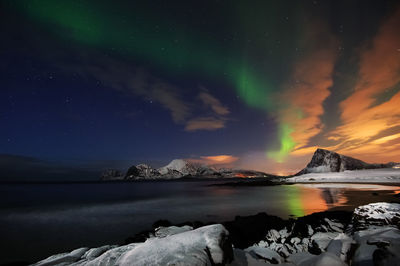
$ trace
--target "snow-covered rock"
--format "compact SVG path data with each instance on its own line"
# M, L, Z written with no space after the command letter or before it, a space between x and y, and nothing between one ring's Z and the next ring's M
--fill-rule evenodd
M390 168L383 168L381 169L377 169L359 170L339 172L319 173L309 173L298 176L288 178L284 181L292 183L322 183L320 182L329 183L393 183L400 183L400 169Z
M76 249L70 252L53 255L33 265L40 266L51 265L70 264L77 261L83 256L84 256L89 249L90 248L84 247L82 248Z
M345 266L346 264L337 256L336 255L329 252L324 252L317 256L310 257L309 259L305 260L304 260L300 263L296 265L300 266Z
M274 264L277 264L283 262L283 260L279 254L273 250L272 249L256 246L252 246L244 250L254 256L256 259L260 259L260 258Z
M262 172L250 170L226 169L218 169L209 165L199 163L189 159L174 159L168 164L157 169L153 168L146 164L142 164L131 166L126 173L125 176L118 170L109 170L104 172L101 177L101 180L156 180L177 179L187 177L216 178L222 177L227 178L234 178L241 177L239 178L266 177L274 177L276 176L266 174Z
M314 154L311 160L304 169L297 173L296 175L301 175L309 173L314 173L337 172L342 172L346 170L374 169L379 168L391 168L396 165L395 163L381 164L370 164L354 158L347 156L339 154L335 152L323 149L317 149Z
M157 170L146 164L140 164L135 166L131 166L128 170L125 176L126 181L127 180L132 180L151 179L156 179L160 178L161 174Z
M400 265L400 230L396 228L392 227L384 226L377 226L379 227L372 226L371 228L364 230L358 231L354 234L354 238L357 243L358 247L355 252L353 259L353 265L374 265L372 264L374 261L378 261L381 263L378 265Z
M371 225L380 226L389 225L400 226L400 204L396 203L391 203L382 202L378 203L373 203L366 205L357 207L354 211L353 218L353 224L356 230L365 229Z
M50 265L84 265L88 266L113 265L216 265L222 265L228 263L233 259L232 248L228 237L230 233L220 224L214 224L193 230L181 232L176 231L189 229L188 227L170 228L167 233L165 229L162 237L157 237L149 238L145 243L135 243L117 247L107 246L93 249L85 248L77 249L71 252L54 255L35 264L39 266Z
M193 164L187 161L188 160L178 159L174 159L167 165L158 169L159 172L163 175L178 173L182 176L192 174L197 174L197 167Z
M161 238L176 234L193 230L193 227L186 225L180 227L176 226L162 227L162 226L155 229L155 236Z
M188 176L199 176L206 177L215 176L219 176L219 172L212 167L193 162L189 160L179 159L173 159L168 165L155 169L150 166L146 164L140 164L135 166L131 166L128 170L125 176L125 180L146 180L169 179L176 179Z
M322 232L318 232L311 237L311 241L315 244L315 246L319 248L320 251L325 251L331 241L336 238L339 234L340 233L332 232L328 232L324 233Z
M148 240L144 243L138 245L133 249L124 254L119 260L117 264L124 265L203 265L222 264L228 262L233 258L229 253L233 250L228 240L228 233L224 227L218 223L214 225L206 226L194 230L173 235L163 238L153 238Z

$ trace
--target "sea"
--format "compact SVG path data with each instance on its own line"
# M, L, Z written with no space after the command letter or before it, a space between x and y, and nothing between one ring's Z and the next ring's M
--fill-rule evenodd
M0 263L34 262L56 253L67 252L80 247L95 247L108 244L123 244L125 239L151 227L156 220L165 219L175 223L181 223L186 221L219 222L232 220L237 216L253 215L262 212L286 218L294 218L317 212L337 209L352 210L361 204L382 201L400 192L400 186L364 184L302 184L248 187L244 186L212 186L220 181L146 181L138 182L44 183L0 184Z

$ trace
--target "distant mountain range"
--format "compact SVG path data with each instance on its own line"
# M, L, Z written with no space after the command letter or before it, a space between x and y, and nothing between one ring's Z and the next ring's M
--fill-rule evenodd
M125 174L115 169L109 169L103 172L101 179L104 180L152 180L167 179L169 180L183 178L231 178L240 177L244 178L261 177L276 177L276 176L257 171L249 170L241 170L222 168L221 170L214 167L201 164L182 159L174 159L167 165L156 169L146 164L142 164L131 166Z
M183 159L174 159L167 165L156 169L146 164L142 164L131 166L126 173L113 169L104 170L100 179L109 181L112 180L170 180L184 178L244 178L265 177L276 178L277 176L253 170L220 169ZM354 158L339 154L335 152L323 149L317 149L312 158L305 168L298 172L295 176L311 173L336 172L342 172L348 170L377 169L380 168L392 168L399 164L393 162L384 164L370 164Z
M372 164L347 156L339 154L335 152L323 149L317 149L314 154L311 160L306 167L296 174L296 176L311 173L336 172L342 172L346 170L356 170L369 169L388 168L392 168L398 164L393 162L382 164Z

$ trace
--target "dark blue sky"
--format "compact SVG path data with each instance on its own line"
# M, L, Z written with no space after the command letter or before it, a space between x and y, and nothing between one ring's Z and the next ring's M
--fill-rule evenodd
M209 156L230 155L235 163L230 166L276 172L285 170L293 171L305 163L316 145L367 157L368 153L359 151L357 147L384 137L396 136L400 125L386 126L362 139L353 138L346 128L358 123L348 119L345 102L366 78L364 64L375 54L381 55L383 62L373 62L378 66L385 63L384 58L398 57L398 51L381 49L378 44L381 39L394 47L399 39L389 30L398 26L398 6L396 1L254 1L209 1L201 3L151 1L123 1L116 3L104 1L0 1L1 44L0 57L0 121L0 153L34 157L42 160L100 167L103 161L105 167L127 167L132 163L151 162L158 166L175 158L199 158ZM398 92L399 74L386 77L390 82L383 88L376 86L364 101L375 98L382 103L389 102ZM395 70L398 66L394 61L385 71ZM367 104L364 111L373 106Z

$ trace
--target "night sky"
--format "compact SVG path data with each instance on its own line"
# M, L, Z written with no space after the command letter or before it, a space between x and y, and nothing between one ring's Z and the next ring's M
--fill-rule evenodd
M0 153L8 165L19 160L36 164L51 163L55 173L73 166L84 170L111 167L124 168L143 161L158 167L175 158L188 158L219 166L253 169L274 173L291 173L303 167L318 146L372 162L400 161L400 6L398 1L183 1L67 1L40 0L23 1L0 1L0 122Z

